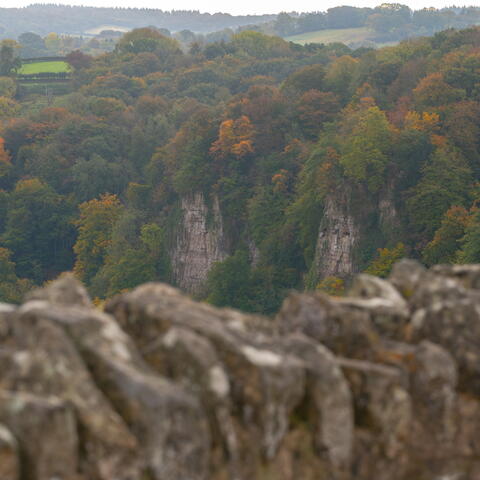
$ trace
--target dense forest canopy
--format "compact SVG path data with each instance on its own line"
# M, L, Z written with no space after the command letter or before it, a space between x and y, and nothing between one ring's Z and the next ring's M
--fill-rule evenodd
M176 40L147 27L124 34L111 53L93 58L77 52L69 59L74 69L68 92L32 93L17 83L13 41L0 44L0 66L4 66L0 80L0 299L16 302L26 288L43 283L70 269L101 299L151 279L178 283L179 227L186 209L193 205L197 216L205 209L205 229L222 237L221 253L197 295L219 305L230 305L252 311L273 312L289 289L318 288L339 293L349 273L337 265L326 267L331 218L348 218L343 242L353 247L346 259L354 271L365 270L383 277L397 257L409 254L429 264L440 262L480 262L480 216L478 209L480 170L480 28L450 30L383 49L351 49L342 44L300 46L259 32L245 31L234 35L229 42L193 43L186 52Z

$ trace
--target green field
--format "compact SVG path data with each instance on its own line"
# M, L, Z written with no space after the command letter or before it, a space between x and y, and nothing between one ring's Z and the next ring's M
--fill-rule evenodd
M42 73L57 73L68 72L72 69L67 62L61 61L48 61L46 62L39 62L29 63L23 64L17 73L24 75L28 75Z
M119 32L125 33L131 30L131 28L115 25L102 25L85 31L85 34L92 35L97 35L101 33L102 31L107 30L111 30Z
M366 27L359 27L361 28L339 29L333 29L321 30L288 37L285 40L304 45L308 43L322 43L324 44L340 42L347 45L370 44L377 46L383 46L386 44L379 44L373 41L374 32Z

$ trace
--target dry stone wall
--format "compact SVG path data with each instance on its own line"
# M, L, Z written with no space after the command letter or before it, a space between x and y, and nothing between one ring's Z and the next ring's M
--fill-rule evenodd
M396 265L388 281L364 275L357 276L347 297L333 298L319 293L290 295L274 320L198 303L165 284L146 284L111 300L102 312L93 307L83 287L68 275L29 296L21 306L0 305L0 479L5 480L318 480L479 480L480 470L480 266L445 266L426 270L415 262L403 261Z

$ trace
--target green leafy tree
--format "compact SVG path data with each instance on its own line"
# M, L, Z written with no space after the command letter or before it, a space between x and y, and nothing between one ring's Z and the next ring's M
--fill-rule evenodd
M460 247L460 243L465 234L467 228L470 222L470 213L463 207L453 206L443 216L440 227L435 233L433 240L427 244L423 252L423 259L427 265L431 265L443 263L455 263L458 259L458 254Z
M20 68L21 64L21 60L16 54L16 50L19 46L16 41L10 40L3 40L0 44L0 76L9 76L14 73Z
M407 201L407 211L414 227L427 238L431 238L440 225L443 214L452 206L460 206L468 204L473 181L471 171L464 157L456 150L446 147L439 147L431 156L428 162L422 169L422 176L417 185L410 190L410 195Z
M66 198L59 195L49 186L37 179L33 178L19 181L9 197L5 230L0 239L0 244L12 251L18 274L22 277L32 278L36 283L40 283L47 279L55 277L58 273L71 268L73 262L72 249L74 232L71 224L72 208Z
M290 56L292 53L289 43L279 37L265 35L261 33L253 31L244 31L233 36L232 41L232 45L238 52L260 59L268 59L278 57Z
M207 287L208 294L207 301L217 306L228 306L247 311L251 311L251 302L249 286L250 281L251 271L247 253L242 250L238 250L235 254L223 261L215 264L208 274Z
M341 148L341 152L340 163L343 167L346 176L360 182L365 182L371 192L378 191L384 180L385 169L389 161L389 151L391 147L392 130L388 121L384 113L377 107L371 107L356 116L356 122L350 134Z
M344 103L348 100L353 92L352 91L353 83L355 76L355 74L359 64L359 60L348 55L344 55L335 60L328 66L324 80L325 87L336 94Z
M285 90L300 93L304 93L310 90L323 90L323 83L325 75L325 67L319 64L304 67L296 71L285 80L283 87Z
M168 255L164 240L164 232L161 227L154 223L144 224L141 228L139 238L135 238L135 245L123 248L118 258L115 254L107 259L104 271L104 276L108 277L108 286L107 297L150 281L163 281L167 280L169 273L169 264Z
M461 240L461 248L456 258L457 261L461 263L480 263L480 211L476 210L469 222L465 231L465 235Z
M0 247L0 302L13 303L20 303L24 294L32 287L31 282L25 279L19 279L16 274L15 269L15 264L11 259L12 253L10 250Z
M86 201L104 194L118 194L122 192L126 186L126 179L124 175L125 170L119 162L107 162L104 158L97 154L93 154L89 160L81 159L72 167L71 171L73 184L73 189L77 197L81 201Z
M74 268L75 274L83 281L89 284L104 263L111 241L112 228L122 212L123 208L119 200L115 195L105 194L98 199L94 199L83 203L79 206L80 211L80 215L78 219L75 223L78 229L78 237L73 249L76 255L76 260Z
M240 248L231 256L222 262L216 263L208 274L207 285L207 301L217 306L227 306L249 312L257 312L265 314L272 314L277 311L285 293L275 285L275 268L263 266L262 267L252 268L250 264L247 251Z
M183 55L177 40L165 36L155 29L151 28L139 28L131 31L124 35L116 45L116 51L120 53L140 54L147 52L154 53L165 62L176 56Z

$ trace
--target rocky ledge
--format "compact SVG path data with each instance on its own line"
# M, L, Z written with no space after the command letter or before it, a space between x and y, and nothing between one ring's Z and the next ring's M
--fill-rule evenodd
M93 307L83 287L68 275L33 293L21 306L0 305L0 480L362 480L480 480L480 266L439 266L427 271L413 261L398 262L388 281L359 274L348 297L333 298L320 294L291 294L274 320L194 302L166 284L147 284L110 300L103 312Z

